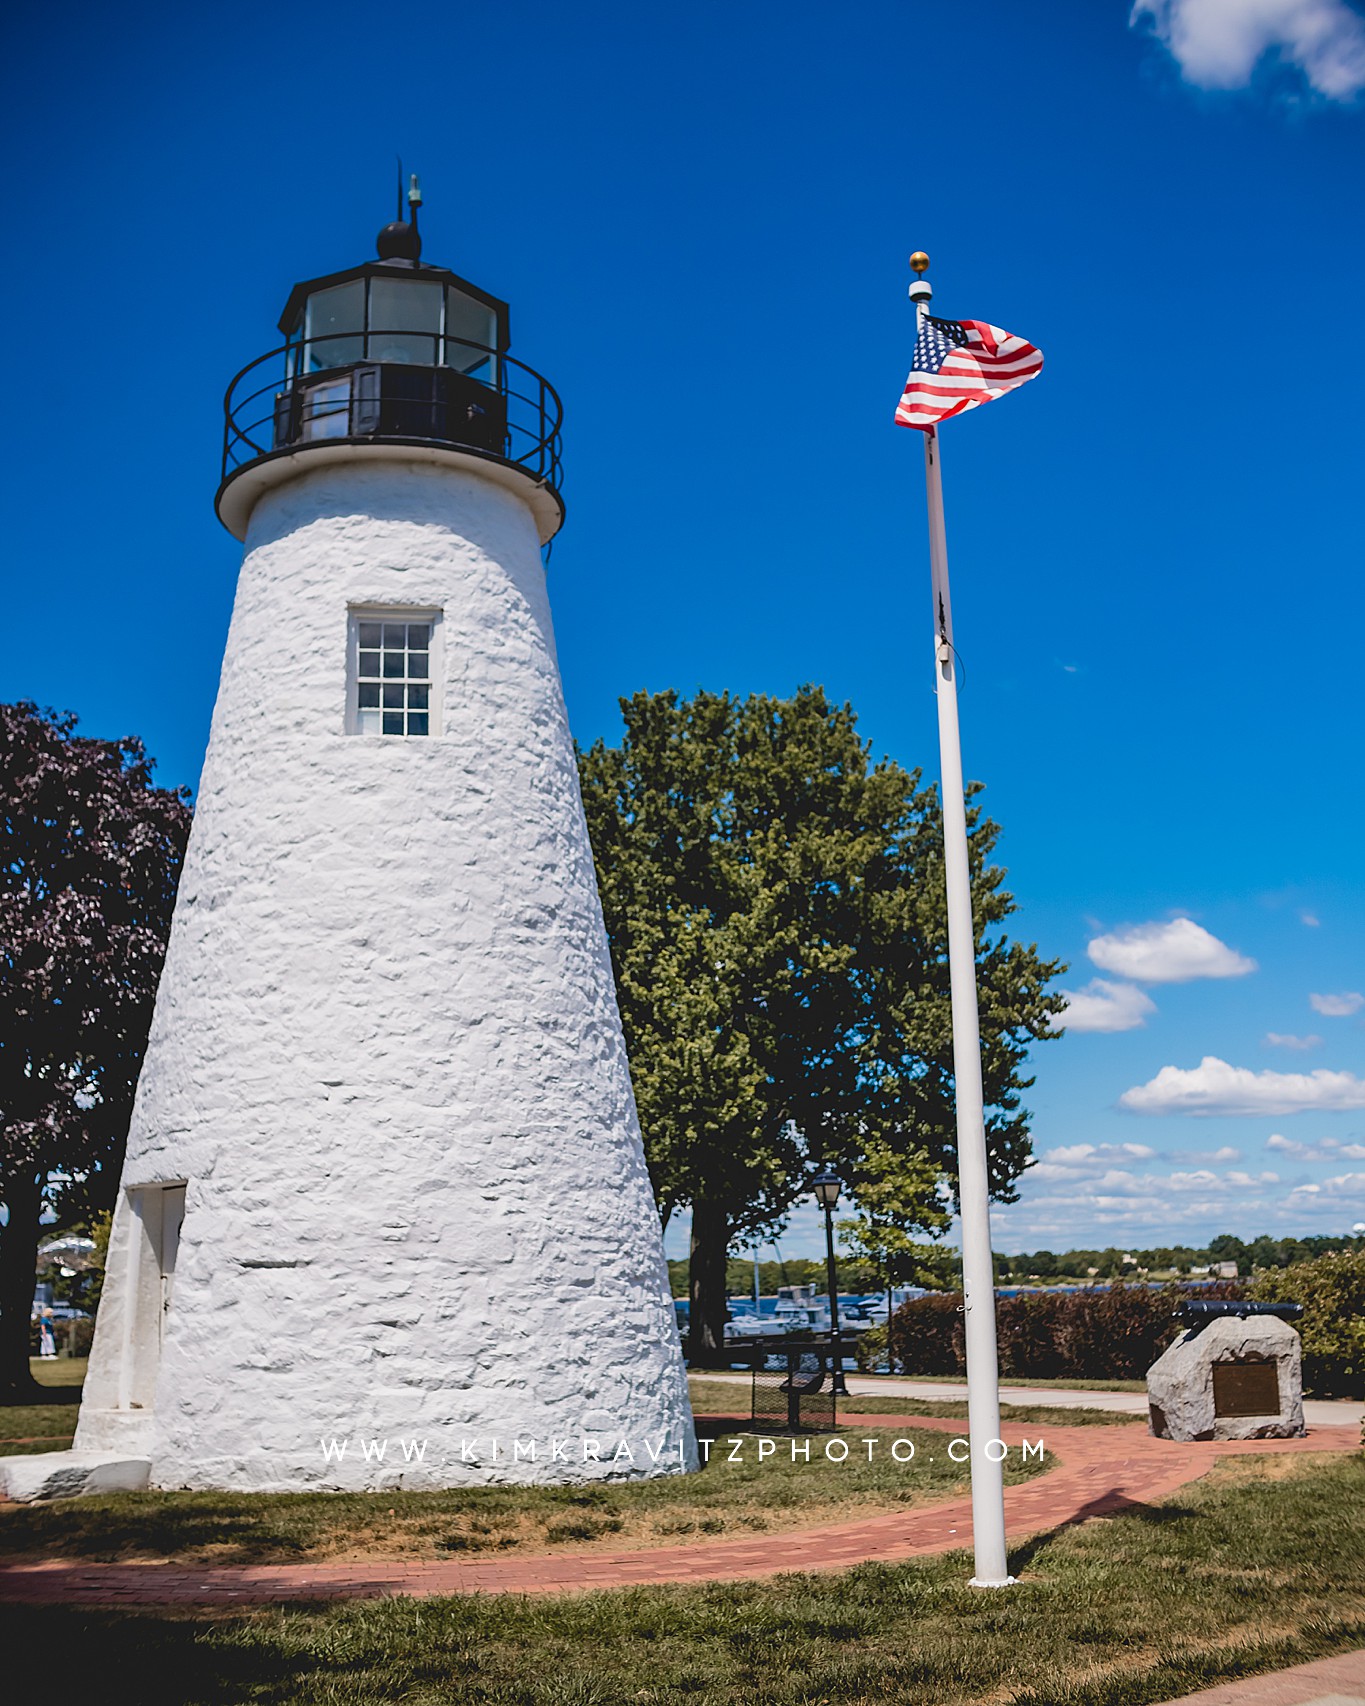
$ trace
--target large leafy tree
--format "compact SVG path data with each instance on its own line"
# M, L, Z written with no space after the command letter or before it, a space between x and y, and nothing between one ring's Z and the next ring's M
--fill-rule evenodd
M892 762L872 763L850 711L809 686L789 699L643 692L623 701L624 739L580 753L581 778L645 1146L661 1216L691 1207L691 1356L701 1362L717 1357L722 1346L728 1245L778 1230L816 1162L836 1166L882 1228L904 1234L941 1229L955 1173L950 1005L940 814L935 791ZM1028 1114L1020 1108L1025 1053L1060 1005L1047 983L1062 967L999 933L1014 904L989 859L999 831L974 808L969 816L992 1191L1004 1201L1029 1158Z
M104 741L75 735L76 719L22 703L0 705L0 1193L8 1214L0 1240L0 1391L29 1392L28 1335L40 1217L45 1199L64 1190L71 1209L99 1212L112 1204L191 820L187 791L153 787L151 763L138 739Z

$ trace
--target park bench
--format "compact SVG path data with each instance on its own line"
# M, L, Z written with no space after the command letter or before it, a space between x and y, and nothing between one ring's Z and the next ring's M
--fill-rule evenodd
M828 1384L832 1351L828 1340L792 1339L759 1341L753 1347L751 1420L755 1426L778 1426L794 1432L834 1428L836 1417L835 1396Z

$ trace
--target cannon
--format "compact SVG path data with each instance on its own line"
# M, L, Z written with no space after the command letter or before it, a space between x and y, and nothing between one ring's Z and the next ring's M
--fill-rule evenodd
M1174 1319L1182 1321L1194 1332L1198 1332L1215 1320L1229 1318L1241 1319L1257 1316L1270 1316L1288 1322L1298 1319L1303 1313L1303 1305L1295 1303L1277 1303L1246 1300L1206 1300L1188 1299L1181 1302L1174 1311Z

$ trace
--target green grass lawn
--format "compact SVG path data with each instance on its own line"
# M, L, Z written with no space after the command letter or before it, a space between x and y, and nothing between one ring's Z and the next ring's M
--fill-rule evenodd
M968 1706L1145 1706L1216 1682L1365 1644L1365 1466L1359 1458L1281 1456L1231 1459L1172 1499L1062 1531L1014 1550L1018 1587L986 1594L966 1587L970 1566L965 1552L904 1566L863 1566L846 1573L785 1576L766 1582L606 1591L568 1598L507 1596L385 1601L217 1615L0 1607L0 1637L17 1699L46 1698L57 1660L65 1696L96 1699L114 1675L136 1676L138 1706L612 1706Z
M591 1551L812 1527L945 1497L966 1490L965 1470L947 1459L944 1436L911 1426L916 1416L966 1417L965 1402L855 1396L849 1412L907 1417L904 1436L916 1442L914 1464L898 1467L883 1449L869 1462L852 1434L849 1461L835 1464L824 1457L822 1436L812 1436L811 1462L794 1461L782 1436L771 1457L760 1463L756 1437L738 1422L731 1437L747 1440L740 1462L730 1462L728 1448L714 1450L710 1464L697 1476L591 1487L454 1489L437 1492L260 1495L160 1492L98 1496L40 1506L0 1507L0 1557L71 1557L103 1561L171 1558L192 1563L263 1563L364 1557L433 1558L569 1549ZM75 1418L69 1405L0 1409L7 1440L0 1452L60 1450ZM698 1411L721 1415L747 1410L747 1387L693 1378L693 1402ZM1062 1421L1054 1409L1005 1406L1002 1418L1047 1426ZM1097 1411L1065 1412L1065 1424L1123 1425L1128 1419ZM1006 1463L1011 1482L1039 1472L1045 1465ZM22 1444L23 1435L48 1436Z
M1000 1382L1003 1386L1063 1390L1075 1390L1105 1392L1146 1392L1146 1382L1141 1379L1101 1379L1016 1377L1001 1375ZM913 1375L858 1374L857 1379L907 1379L944 1384L965 1385L965 1375Z
M77 1388L77 1402L80 1389L83 1385L88 1369L88 1357L72 1358L59 1357L53 1360L30 1358L30 1370L36 1380L42 1385L58 1389Z
M0 1455L62 1450L70 1446L81 1387L87 1365L86 1359L60 1359L47 1363L34 1358L30 1366L39 1382L54 1389L50 1403L0 1406ZM939 1416L961 1419L966 1417L966 1401L852 1396L843 1407L851 1413ZM1094 1410L1071 1410L1063 1413L1050 1406L1003 1406L1000 1414L1005 1421L1062 1425L1117 1425L1143 1419ZM747 1383L732 1381L709 1381L703 1376L691 1377L694 1406L718 1415L747 1415L749 1400ZM1016 1382L1022 1385L1054 1385L1060 1388L1099 1390L1144 1390L1141 1382L1058 1382Z
M1146 1392L1146 1382L1142 1379L1100 1379L1019 1377L1000 1375L1001 1386L1095 1392ZM893 1376L882 1371L849 1372L847 1378L859 1381L911 1381L945 1385L966 1386L966 1375L916 1374L897 1373ZM736 1370L736 1375L746 1379Z
M12 1558L167 1559L198 1563L259 1563L366 1557L437 1558L663 1545L805 1528L911 1506L967 1490L966 1468L949 1460L945 1435L908 1426L880 1438L870 1461L857 1432L838 1431L849 1447L846 1462L831 1461L824 1452L828 1435L808 1435L810 1461L792 1459L789 1440L776 1435L772 1455L759 1460L759 1437L741 1429L709 1430L731 1443L717 1443L699 1474L634 1482L562 1487L483 1487L426 1492L255 1494L153 1491L85 1497L40 1505L0 1506L0 1556ZM1055 1459L1023 1463L1015 1456L1004 1465L1011 1483L1044 1471ZM898 1437L914 1440L915 1460L899 1465L891 1458L890 1441Z
M31 1371L39 1384L52 1389L51 1401L31 1404L0 1404L0 1455L29 1454L63 1450L70 1446L88 1360L59 1358L54 1361L30 1360Z
M1058 1426L1105 1426L1146 1425L1147 1416L1085 1408L1063 1410L1051 1405L1000 1405L1001 1421ZM933 1416L966 1420L967 1408L966 1400L929 1400L892 1396L854 1394L839 1401L838 1414L861 1415ZM689 1380L693 1409L702 1414L748 1416L751 1392L747 1383L717 1381L694 1375Z
M85 1358L42 1363L35 1358L31 1365L40 1381L56 1389L52 1404L12 1404L0 1407L0 1457L19 1452L60 1452L70 1445L75 1424L75 1412L85 1374ZM962 1399L917 1399L913 1397L852 1397L842 1406L853 1416L940 1416L966 1420L967 1406ZM1120 1426L1144 1419L1099 1409L1060 1409L1042 1404L1001 1404L1000 1419L1078 1428L1085 1426ZM745 1416L749 1410L749 1388L736 1380L706 1380L705 1375L692 1375L693 1406L716 1416Z

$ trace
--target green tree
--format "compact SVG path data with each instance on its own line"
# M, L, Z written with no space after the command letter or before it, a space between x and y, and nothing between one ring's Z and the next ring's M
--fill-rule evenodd
M892 762L871 763L851 710L808 686L789 699L643 692L621 702L626 731L618 747L599 742L579 757L582 786L647 1155L663 1222L681 1205L691 1207L690 1348L695 1361L715 1359L724 1341L726 1253L732 1241L773 1236L817 1163L836 1166L859 1204L903 1232L936 1230L955 1174L950 1009L940 818L936 792ZM990 859L999 831L973 805L969 814L992 1191L1004 1201L1029 1158L1028 1114L1020 1108L1025 1053L1061 1004L1047 987L1061 967L998 933L1014 905Z
M56 1189L65 1195L73 1212L99 1212L112 1202L168 935L190 815L184 791L153 788L150 762L138 740L103 741L76 736L74 719L24 702L0 706L0 1195L8 1213L0 1243L0 1391L31 1394L28 1339L40 1213Z
M1211 1238L1206 1251L1211 1262L1236 1262L1240 1268L1245 1269L1248 1261L1247 1245L1236 1235L1225 1233Z
M782 1285L815 1284L822 1293L826 1286L826 1266L823 1259L795 1258L783 1264L759 1262L759 1279L761 1296L773 1296ZM842 1249L839 1256L838 1281L841 1293L855 1293L879 1290L882 1284L882 1273L872 1261L851 1250ZM731 1256L727 1264L727 1296L749 1298L753 1296L753 1261L750 1255ZM684 1279L684 1295L686 1290L686 1263L679 1263Z
M874 1263L889 1288L896 1283L938 1284L948 1277L917 1233L946 1230L951 1218L939 1192L943 1169L941 1161L927 1150L908 1149L902 1144L868 1136L857 1164L855 1217L838 1223L846 1248Z

